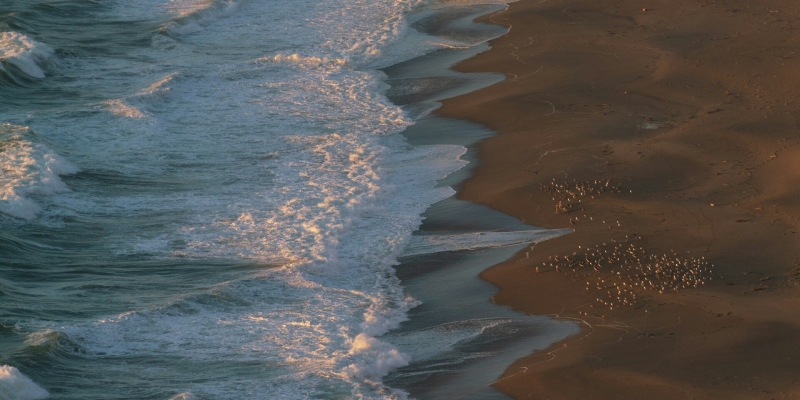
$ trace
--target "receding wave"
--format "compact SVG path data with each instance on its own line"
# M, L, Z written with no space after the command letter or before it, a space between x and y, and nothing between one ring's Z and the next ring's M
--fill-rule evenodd
M536 243L570 233L569 228L559 230L533 230L506 232L482 232L462 234L438 235L424 235L414 236L403 255L408 256L452 251L469 250L484 248L503 247L529 243Z

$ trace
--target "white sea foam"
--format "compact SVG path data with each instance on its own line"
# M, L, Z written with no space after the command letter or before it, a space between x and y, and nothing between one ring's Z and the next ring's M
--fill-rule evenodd
M143 96L148 96L155 95L164 94L169 92L169 88L168 84L174 81L179 75L176 71L175 73L171 73L161 78L155 82L139 92L138 95Z
M122 99L115 99L113 100L109 100L103 103L106 108L112 113L116 115L131 118L142 118L146 115L139 109L128 104Z
M2 64L8 64L12 65L30 77L37 78L44 78L45 74L40 64L44 61L52 56L54 52L52 48L44 44L37 42L28 36L17 32L0 32L0 68L7 70Z
M16 368L8 365L0 365L0 400L37 400L46 399L50 397L49 393L44 389L35 383Z
M196 398L192 393L188 392L184 392L170 398L169 400L195 400Z
M360 362L353 363L344 368L344 372L352 378L363 380L378 381L392 370L408 365L410 358L409 356L400 352L394 346L362 333L353 338L349 355L357 356L361 359L369 360L366 363Z
M28 336L32 343L57 331L81 349L81 357L118 361L118 357L220 364L261 363L282 368L275 379L246 381L251 398L331 397L329 389L356 398L403 398L405 394L382 387L382 376L409 362L409 356L380 337L400 325L417 302L406 295L393 269L428 206L455 193L450 187L437 187L437 180L464 166L462 146L411 146L398 133L414 122L400 108L387 100L383 73L373 70L442 46L440 41L410 29L405 16L422 1L351 0L283 2L241 2L242 12L231 13L239 3L222 1L163 2L138 0L129 3L132 11L174 6L168 34L194 33L168 46L148 48L140 60L158 60L158 65L135 74L136 83L105 105L110 112L132 118L60 114L49 121L82 164L99 171L110 171L112 188L95 187L90 195L74 192L57 197L80 215L123 221L106 232L104 253L168 258L177 257L241 260L280 266L242 275L191 293L164 293L160 303L87 322L42 324L39 335ZM242 398L243 378L220 379L187 379L185 388L199 398ZM129 363L119 368L142 379L159 382L166 370L144 363ZM115 84L120 75L97 70L92 76ZM210 26L220 15L228 18Z
M293 63L302 66L313 67L328 66L332 66L336 67L343 66L347 63L347 60L339 58L334 59L323 57L310 56L306 57L296 54L285 55L281 54L268 57L263 57L257 60L263 62L274 62Z
M32 195L50 195L64 192L69 190L59 176L76 173L78 169L41 143L36 143L25 138L32 135L27 127L8 124L0 124L0 212L19 218L32 219L40 212L41 207L28 197Z
M153 107L154 104L166 98L170 91L170 85L180 74L176 72L161 77L153 83L133 94L122 98L107 100L102 103L102 108L118 116L134 119L139 119L147 117L148 113L143 110L148 107Z

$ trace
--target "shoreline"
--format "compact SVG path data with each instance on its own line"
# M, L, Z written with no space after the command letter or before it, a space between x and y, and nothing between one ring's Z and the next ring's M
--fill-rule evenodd
M799 189L800 138L796 121L796 41L791 35L800 20L800 6L784 0L765 5L735 4L688 4L677 8L663 0L651 0L645 5L630 1L585 4L579 1L535 2L523 0L500 12L478 19L512 28L508 34L491 41L491 50L457 64L457 71L503 73L510 79L443 102L438 115L474 121L500 133L480 143L481 165L457 193L458 198L484 204L536 226L574 229L576 233L543 242L480 275L501 289L493 301L531 315L547 315L580 322L583 333L513 363L494 387L515 398L796 398L799 394L800 352L793 343L800 330L796 309L800 302L800 252L796 235L800 230ZM612 260L595 255L607 251L614 255Z
M490 302L497 288L482 279L478 275L491 266L508 259L531 242L543 240L564 233L541 229L523 224L517 219L483 206L459 200L454 196L432 205L423 215L424 221L396 270L408 294L423 303L409 312L409 321L382 337L412 355L411 365L393 371L383 382L390 387L402 389L417 398L508 399L506 395L490 386L510 363L534 349L543 349L578 331L574 323L556 321L545 316L527 316ZM440 10L426 11L414 25L416 29L430 35L473 44L464 48L446 48L382 69L391 87L387 93L392 102L402 106L417 122L402 133L412 146L441 145L463 146L467 152L460 158L469 164L439 181L439 186L460 187L479 163L476 153L476 143L496 133L464 119L443 118L431 111L439 106L441 100L486 87L503 80L503 76L495 74L463 74L451 70L452 65L488 50L487 40L505 33L505 28L472 22L477 17L497 12L501 5L475 5L471 6L451 6ZM456 238L467 239L460 243Z

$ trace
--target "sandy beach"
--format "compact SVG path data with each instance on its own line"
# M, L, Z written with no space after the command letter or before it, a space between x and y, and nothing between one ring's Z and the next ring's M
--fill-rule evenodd
M459 71L504 73L506 81L444 102L440 115L470 119L500 132L480 145L482 164L460 190L460 198L487 205L538 227L575 229L573 234L543 242L484 272L482 276L500 288L493 301L526 313L581 321L583 333L514 363L494 386L515 398L550 399L779 399L800 398L800 312L800 245L800 169L798 27L800 4L786 0L758 2L733 1L630 1L523 0L482 20L511 28L510 33L491 42L492 49L456 66Z

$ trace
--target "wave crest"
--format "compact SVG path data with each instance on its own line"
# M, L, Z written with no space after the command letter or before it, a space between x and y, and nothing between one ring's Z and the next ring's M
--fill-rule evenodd
M0 71L5 71L7 74L9 66L32 78L44 78L45 74L40 64L44 61L51 57L54 53L53 49L46 45L35 41L26 35L16 32L2 32L0 35Z
M0 365L0 399L7 400L35 400L46 399L50 397L49 393L44 389L35 383L16 368L8 365Z
M302 56L296 53L288 55L278 54L273 56L263 57L257 60L261 62L272 62L279 63L296 64L305 67L332 66L339 67L347 65L348 60L341 58L334 58L310 56Z
M164 27L164 31L170 34L179 36L193 33L202 30L204 26L208 25L221 18L227 17L232 14L238 9L239 3L233 0L172 0L168 8L171 12L177 14L177 17Z
M0 212L22 219L34 219L41 210L40 206L27 197L31 195L49 195L69 191L65 183L60 179L60 175L75 174L79 170L43 144L35 142L33 135L27 127L8 124L0 124Z

